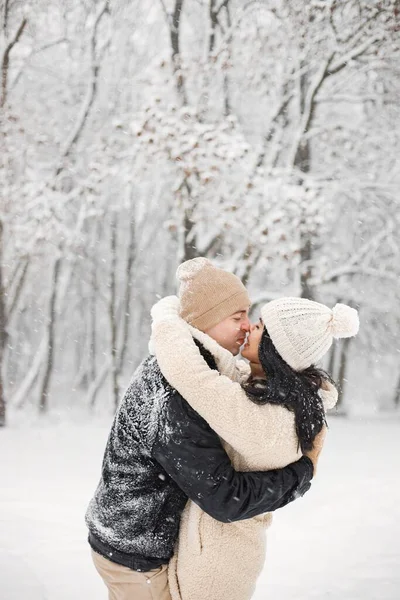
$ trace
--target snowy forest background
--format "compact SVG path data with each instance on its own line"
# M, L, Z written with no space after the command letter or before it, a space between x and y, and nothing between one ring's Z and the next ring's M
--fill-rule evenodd
M174 273L180 261L203 254L238 274L251 291L255 316L260 303L281 294L300 295L332 305L340 300L360 310L361 330L358 338L335 344L326 364L342 385L342 410L369 413L400 408L400 295L399 291L400 257L400 2L396 0L284 0L0 0L0 425L10 416L73 410L112 412L134 369L147 352L150 307L160 296L176 292Z

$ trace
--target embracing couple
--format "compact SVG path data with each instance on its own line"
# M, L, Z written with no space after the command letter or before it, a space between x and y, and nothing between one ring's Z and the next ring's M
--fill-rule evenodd
M262 307L260 320L251 326L248 316L250 300L246 289L236 276L212 265L207 259L197 258L179 265L177 276L180 282L179 297L162 298L152 309L151 354L139 366L117 410L104 454L101 478L86 515L93 561L109 592L109 600L250 600L265 559L265 531L272 521L271 513L304 494L310 488L325 434L325 411L336 404L337 390L329 375L315 365L329 349L334 337L350 337L357 333L359 325L357 311L340 303L332 310L321 304L300 298L285 297L269 302ZM235 359L241 349L243 360Z

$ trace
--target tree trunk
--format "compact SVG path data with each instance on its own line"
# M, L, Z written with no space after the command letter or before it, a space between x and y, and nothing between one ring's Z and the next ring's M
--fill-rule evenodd
M22 266L19 273L15 275L14 286L11 282L7 289L13 288L11 295L11 299L9 302L7 312L7 320L10 321L10 319L18 305L19 300L21 295L28 271L30 263L30 257L25 257L24 261L21 260Z
M130 226L130 235L128 247L124 298L122 306L122 314L121 335L118 336L118 322L120 311L116 311L116 281L115 277L117 242L117 221L113 219L111 227L111 259L110 282L110 294L109 311L111 338L111 344L110 361L106 363L101 372L96 376L92 378L92 382L87 396L90 407L93 408L96 402L97 395L110 372L112 377L113 397L115 409L119 401L119 377L124 365L124 361L128 344L128 336L129 332L131 296L132 290L132 272L135 259L136 244L135 237L135 221L131 217ZM96 281L95 270L93 270L92 286L93 290L93 296L96 296L97 283ZM95 345L95 312L92 310L93 321L92 330L93 337L92 344ZM93 364L92 374L95 374L95 365ZM120 344L118 345L118 337L120 338Z
M88 80L88 85L87 92L83 101L78 119L73 128L62 152L62 159L64 160L69 157L81 137L83 131L97 96L98 88L98 83L100 68L100 58L97 54L97 49L99 26L102 19L109 9L109 4L108 0L104 0L97 11L90 36L89 49L90 47L90 76ZM57 168L56 175L60 174L64 167L61 163Z
M20 269L16 269L15 277L7 282L8 298L8 305L6 308L6 320L8 327L15 312L16 312L27 275L30 262L30 257L26 257L24 261L20 261L21 266ZM14 368L14 374L12 377L18 376L18 369L25 373L25 370L20 357L13 361L12 353L15 346L15 340L13 339L11 343L5 345L3 356L3 376L6 382L9 381L10 365L11 362L11 370L13 367L13 362L16 363L17 369ZM8 392L7 385L4 384L4 393L7 397ZM19 329L17 324L17 331Z
M6 423L6 405L4 389L3 379L4 378L0 377L0 427L5 427ZM1 356L0 359L1 361Z
M312 158L310 140L304 137L311 130L315 118L316 108L316 97L328 74L329 67L333 58L333 54L322 64L315 77L311 78L309 72L303 72L300 78L300 106L301 118L300 135L295 149L294 166L298 168L302 173L307 174L311 171L311 162ZM301 257L300 275L301 297L314 300L314 291L308 282L312 279L313 271L312 263L313 255L313 242L314 234L309 230L305 221L301 225L300 255ZM304 185L304 181L300 181L300 185ZM303 68L303 64L299 65Z
M218 15L217 4L216 0L210 0L209 8L210 28L208 44L208 50L210 55L214 51L216 35L216 30L218 23Z
M332 344L330 353L329 358L329 362L328 364L327 371L332 378L335 379L335 374L336 358L338 346L338 343L335 339Z
M262 251L261 249L255 249L253 245L248 244L245 251L242 256L240 261L238 261L242 266L242 270L235 269L234 273L240 278L244 286L247 287L252 271L256 266L259 259L261 255Z
M50 298L47 335L47 354L46 369L44 374L40 396L39 409L40 413L44 413L47 412L48 406L48 393L53 369L54 355L54 342L56 313L56 305L61 258L57 257L54 263L52 279L52 289Z
M6 328L7 322L3 274L3 223L0 218L0 427L6 426L6 401L4 383L3 379L4 375L4 362L7 332ZM1 66L0 110L1 108L0 120L0 124L5 116L3 112L7 99L8 83L9 61L11 51L13 47L18 41L23 32L26 25L26 19L23 20L12 42L7 43L9 8L9 2L6 0L3 9L3 34L6 41L6 46L2 57ZM4 144L5 138L4 132L0 131L1 149L1 153L5 152Z
M183 229L184 233L183 248L183 261L186 261L195 258L199 256L198 251L196 245L196 239L193 233L194 223L192 220L191 211L185 208L183 218Z
M343 404L345 388L345 385L347 381L346 376L347 372L348 358L348 353L350 344L352 338L346 338L341 341L341 348L339 368L338 379L337 383L338 385L338 396L337 409L343 412Z
M314 291L309 284L309 280L311 279L312 275L311 261L312 257L312 243L310 237L306 234L302 234L301 239L301 246L300 250L301 264L300 279L301 297L306 299L313 300L314 298Z
M89 354L89 365L90 381L93 382L96 378L97 369L96 367L97 345L96 333L97 321L97 304L96 291L97 287L96 278L96 265L93 265L92 270L92 290L89 305L90 335Z
M300 268L300 281L301 297L312 300L314 299L314 292L312 288L309 284L312 274L311 262L312 258L312 242L311 235L308 231L307 224L304 218L300 224L301 229L300 234L300 257L301 261ZM303 173L307 174L310 170L311 166L311 150L309 141L302 137L296 150L294 162L294 167L298 169ZM301 113L303 116L306 109L306 97L308 89L308 85L307 74L302 74L300 78L300 103ZM304 185L301 180L299 185ZM303 134L308 132L304 130Z
M117 375L119 376L123 369L128 343L129 326L131 319L131 306L132 284L132 273L135 260L136 248L136 239L135 241L136 225L133 214L131 214L129 232L129 239L127 256L126 267L125 288L124 293L121 330L121 341L119 349L118 371Z
M10 54L15 45L18 43L27 25L27 19L23 18L12 39L8 41L6 39L6 46L3 54L1 68L1 81L0 104L0 109L4 108L7 100L8 90L8 80L9 70ZM6 35L6 24L8 16L8 1L5 6L4 23L4 35Z
M110 351L112 384L114 407L117 408L119 400L119 393L117 359L117 322L116 299L116 267L117 259L116 255L117 251L117 218L116 213L113 213L111 221L111 227L110 250L111 255L109 289L110 287L109 308L110 341L111 346Z
M96 379L91 383L86 399L87 404L90 406L90 410L94 408L97 398L98 393L102 387L108 376L111 368L111 362L109 358L103 366L102 370L97 375Z
M80 325L76 334L75 353L75 377L76 385L81 388L87 389L88 385L88 349L89 343L88 343L87 320L86 318L88 302L84 295L82 284L82 280L78 271L78 275L76 278L78 298L77 311L79 315L79 321Z
M3 369L4 352L5 350L7 334L6 329L6 317L5 296L3 284L3 261L2 259L3 245L2 241L3 237L3 225L0 219L0 427L6 426L6 402L3 378L4 374Z
M172 51L172 60L174 73L176 80L176 84L178 95L181 99L183 105L187 105L187 99L186 95L184 79L182 71L180 45L180 30L181 16L184 0L176 0L174 10L172 16L172 22L170 26L170 36Z
M12 404L17 409L22 409L28 397L29 393L33 394L33 388L39 376L46 355L47 337L45 336L42 340L37 351L32 364L19 387L11 399Z
M396 409L399 408L400 404L400 373L397 380L397 382L394 397L394 406Z
M97 280L97 258L96 251L93 251L91 258L91 284L90 299L88 304L89 310L90 335L89 354L89 363L90 379L92 383L96 378L96 366L97 344L96 336L97 318L97 291L98 287ZM96 246L98 238L96 234L95 245ZM98 232L98 226L96 223L96 232Z

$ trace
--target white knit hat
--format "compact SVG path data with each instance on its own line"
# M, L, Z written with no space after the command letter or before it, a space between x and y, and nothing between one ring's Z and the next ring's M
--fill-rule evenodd
M357 310L343 304L338 304L332 309L316 302L301 298L291 297L284 297L270 302L262 307L261 312L262 319L270 337L276 349L282 358L296 371L301 371L320 360L330 347L334 338L343 338L355 336L359 329L359 319Z

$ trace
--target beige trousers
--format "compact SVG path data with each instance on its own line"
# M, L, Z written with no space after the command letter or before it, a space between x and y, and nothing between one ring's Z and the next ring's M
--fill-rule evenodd
M152 571L146 572L138 572L110 561L92 550L92 557L95 567L102 578L109 591L109 600L171 600L168 584L168 566L166 565Z

